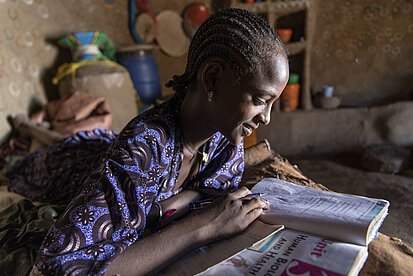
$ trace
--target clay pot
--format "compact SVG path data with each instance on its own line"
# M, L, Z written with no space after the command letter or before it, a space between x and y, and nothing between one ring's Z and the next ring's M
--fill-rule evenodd
M276 32L280 39L284 44L289 42L291 38L293 32L292 29L277 29Z
M324 109L335 109L339 107L341 102L340 98L333 96L335 97L328 97L330 98L319 96L318 96L314 98L314 106Z
M206 19L210 17L211 13L211 12L210 8L206 5L201 3L198 3L194 2L185 7L183 14L183 26L186 33L191 39L195 33L200 26Z
M299 104L299 98L300 84L296 83L294 84L287 84L281 95L281 102L282 110L285 111L289 111L296 110Z

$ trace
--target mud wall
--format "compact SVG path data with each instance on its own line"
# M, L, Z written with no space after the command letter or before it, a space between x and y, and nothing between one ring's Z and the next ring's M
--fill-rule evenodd
M319 0L313 46L311 76L311 85L315 93L324 85L333 85L337 95L341 98L342 106L371 106L389 103L399 100L406 100L413 91L413 61L411 57L413 53L413 0L361 0Z

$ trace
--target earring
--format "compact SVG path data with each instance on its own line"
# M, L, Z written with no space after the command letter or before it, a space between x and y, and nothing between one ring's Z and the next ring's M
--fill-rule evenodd
M208 91L208 102L212 102L213 101L214 93L213 91Z

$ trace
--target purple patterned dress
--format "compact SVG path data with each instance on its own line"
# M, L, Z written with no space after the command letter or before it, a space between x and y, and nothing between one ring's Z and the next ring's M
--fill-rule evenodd
M201 161L198 174L186 180L177 192L173 191L179 174L183 156L182 139L177 100L173 99L134 118L118 136L110 131L97 130L90 132L81 132L46 150L36 153L25 160L15 170L10 189L16 191L36 200L43 200L53 195L53 202L62 202L81 187L60 218L49 231L42 244L36 264L37 270L45 274L71 275L76 274L100 275L104 273L108 264L120 253L139 239L145 228L147 215L154 201L161 201L168 198L185 188L189 188L205 193L224 193L237 188L242 176L244 166L243 155L243 144L234 147L219 131L203 146L202 150L208 153L208 161ZM27 188L28 182L34 189Z

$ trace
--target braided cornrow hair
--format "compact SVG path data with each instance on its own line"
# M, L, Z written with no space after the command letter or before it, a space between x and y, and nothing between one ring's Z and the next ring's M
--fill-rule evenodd
M210 58L217 57L228 63L234 74L239 77L244 74L251 73L255 71L258 67L265 65L270 58L279 53L287 53L286 48L274 31L264 19L246 10L230 8L221 10L215 13L204 22L195 34L193 38L189 49L186 69L183 75L174 75L172 79L165 85L174 89L177 97L182 101L185 96L187 87L195 78L198 70L201 64Z

